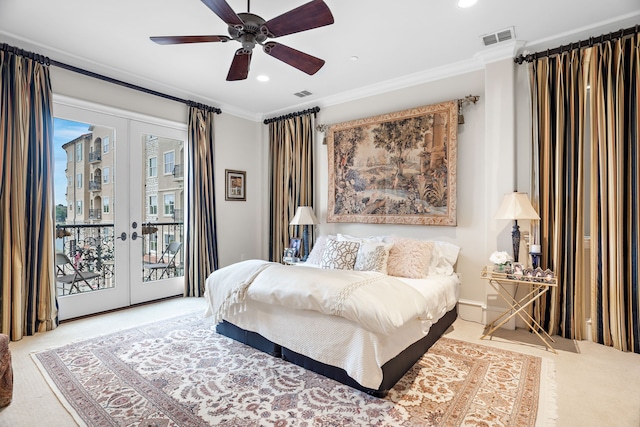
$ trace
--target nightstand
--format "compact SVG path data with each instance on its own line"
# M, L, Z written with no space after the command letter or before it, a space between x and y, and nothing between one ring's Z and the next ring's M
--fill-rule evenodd
M296 265L300 263L301 262L300 258L296 257L284 257L282 261L282 264L289 265Z
M529 313L526 309L548 292L550 288L557 287L557 279L554 274L553 277L526 277L522 275L517 277L511 274L502 273L493 271L485 267L481 273L481 277L489 282L489 283L497 292L503 300L507 302L509 308L488 325L488 331L480 338L483 339L488 336L492 336L495 331L517 315L522 319L537 336L541 339L548 349L555 353L555 349L551 346L547 340L555 342L552 338ZM519 287L524 285L528 290L527 294L518 299L516 293L511 291L513 286Z

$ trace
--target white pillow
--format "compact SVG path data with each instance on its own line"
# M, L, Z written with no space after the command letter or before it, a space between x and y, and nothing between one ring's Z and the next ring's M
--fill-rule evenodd
M368 241L366 241L360 244L354 268L354 270L361 271L374 271L387 274L387 266L390 250L393 245Z
M317 238L315 243L311 250L309 255L307 258L306 263L320 265L324 251L326 247L326 243L328 239L335 239L336 235L322 235Z
M353 270L356 261L358 250L360 245L358 242L346 241L339 241L332 239L328 239L322 257L320 264L321 268L330 269L338 269Z
M435 250L435 246L433 242L429 242L406 238L397 238L394 242L389 255L387 269L389 275L408 278L423 278L429 276L429 270Z
M434 257L429 269L429 275L449 275L453 274L455 265L460 251L460 247L452 243L441 241L434 241L436 250L438 256Z
M386 236L379 236L359 237L341 234L337 234L336 240L341 241L354 241L360 243L366 242L370 242L383 243Z

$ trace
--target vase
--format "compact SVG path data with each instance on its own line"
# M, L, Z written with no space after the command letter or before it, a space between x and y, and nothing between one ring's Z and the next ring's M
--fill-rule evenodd
M495 272L504 273L506 268L506 264L494 264L493 271Z

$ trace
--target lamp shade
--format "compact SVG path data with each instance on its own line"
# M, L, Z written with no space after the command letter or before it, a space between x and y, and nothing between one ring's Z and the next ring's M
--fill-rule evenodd
M299 206L293 218L290 223L290 225L307 225L318 224L319 222L310 206Z
M541 219L531 204L528 195L524 193L513 192L505 195L503 201L493 219L524 220Z

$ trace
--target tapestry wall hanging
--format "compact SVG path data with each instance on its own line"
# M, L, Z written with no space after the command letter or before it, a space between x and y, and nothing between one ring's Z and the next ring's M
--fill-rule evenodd
M382 223L456 226L456 161L458 102L454 100L437 104L331 125L327 137L329 173L328 222Z

